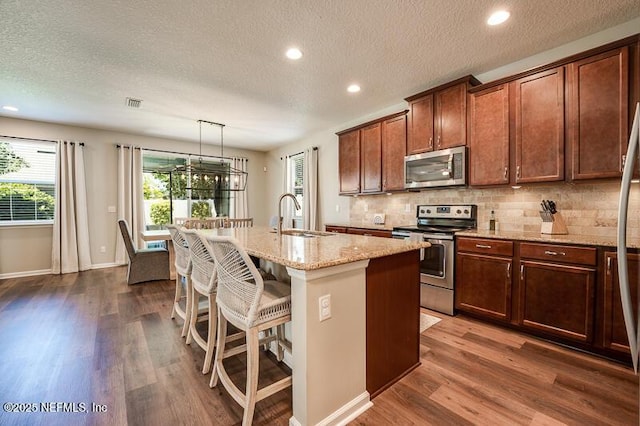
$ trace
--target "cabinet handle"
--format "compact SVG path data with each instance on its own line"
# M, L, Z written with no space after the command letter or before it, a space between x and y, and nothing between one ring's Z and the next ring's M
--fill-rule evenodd
M611 257L607 257L607 275L610 275L611 271Z
M524 280L524 266L522 263L520 266L520 279L523 280Z
M553 251L545 250L544 254L549 255L555 256L562 255L560 256L564 256L567 254L564 252L557 252Z
M622 155L622 161L621 172L625 170L624 169L626 162L626 154L624 155Z
M476 243L476 248L489 249L493 248L492 247L491 245L477 244Z
M516 169L516 179L520 179L520 166L518 165Z
M508 167L505 167L504 169L503 180L508 180Z
M368 233L364 233L363 236L372 236L372 234Z
M440 140L441 140L440 136L438 136L437 139L437 147L440 148L441 144Z
M431 148L433 147L433 139L434 138L430 137L428 147Z
M511 278L511 265L510 261L507 265L507 279L510 280Z

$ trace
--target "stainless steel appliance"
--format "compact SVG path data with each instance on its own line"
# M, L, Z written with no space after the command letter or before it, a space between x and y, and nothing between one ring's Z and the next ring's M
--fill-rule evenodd
M448 149L407 156L405 158L405 188L409 189L450 186L466 185L466 147L456 147Z
M636 104L636 109L623 170L618 213L618 227L617 244L618 266L619 284L624 317L634 369L637 375L638 370L640 331L640 316L634 317L633 300L636 300L637 295L631 295L628 270L626 237L627 229L627 214L635 161L640 162L640 103Z
M477 207L473 205L418 205L417 210L417 226L401 227L394 227L392 232L393 238L405 238L418 239L432 243L430 248L421 249L420 260L421 306L450 315L454 315L454 261L455 257L454 244L454 234L458 231L476 228L477 224Z

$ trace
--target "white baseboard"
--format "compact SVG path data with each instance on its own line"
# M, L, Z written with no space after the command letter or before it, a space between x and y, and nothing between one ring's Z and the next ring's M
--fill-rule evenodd
M365 391L349 402L317 423L318 426L342 426L346 425L368 409L374 405L371 401L369 393ZM302 426L300 422L292 416L289 420L289 426Z
M52 274L52 269L46 269L44 270L25 271L17 272L0 274L0 279L4 279L24 277L40 275L45 275Z
M124 266L127 264L121 264L123 265L113 262L111 263L93 264L91 268L92 269L101 269L115 267Z

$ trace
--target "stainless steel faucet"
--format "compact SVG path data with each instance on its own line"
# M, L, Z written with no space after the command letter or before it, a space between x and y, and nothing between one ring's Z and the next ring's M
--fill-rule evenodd
M282 222L283 222L281 210L282 208L282 202L285 197L289 197L293 199L296 210L300 210L301 208L300 204L299 203L294 194L290 193L285 193L280 196L278 204L278 220L277 235L281 235L282 227Z

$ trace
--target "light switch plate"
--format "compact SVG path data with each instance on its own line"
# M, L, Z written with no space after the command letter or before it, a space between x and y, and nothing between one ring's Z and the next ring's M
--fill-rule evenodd
M381 213L375 213L373 216L373 223L377 225L383 225L385 222L385 214Z

